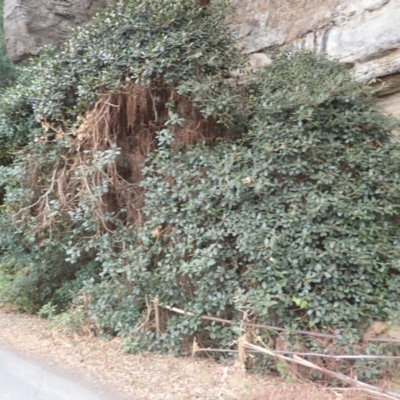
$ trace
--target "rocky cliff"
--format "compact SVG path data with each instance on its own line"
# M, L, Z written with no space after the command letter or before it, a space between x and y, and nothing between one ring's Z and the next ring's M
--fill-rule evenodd
M283 46L293 44L298 47L317 50L340 60L353 69L355 76L359 79L370 81L381 79L387 82L387 88L380 93L379 103L389 112L400 116L400 0L231 0L236 9L236 16L229 21L236 32L243 51L252 54L252 63L256 67L269 62L268 47L275 45ZM44 44L62 42L68 34L68 26L86 22L97 8L111 0L23 0L6 0L5 15L5 27L9 54L12 60L18 61L32 54L38 54Z
M389 112L400 116L400 0L238 0L232 0L236 10L236 17L231 21L236 31L243 51L252 54L253 65L257 66L268 62L268 47L276 44L281 46L293 44L297 47L317 50L345 63L351 68L358 79L369 81L382 78L387 84L386 89L380 93L379 103Z
M13 62L18 62L32 55L37 55L44 45L53 43L58 44L62 43L66 38L70 31L69 27L79 25L87 22L91 16L99 7L107 4L111 0L5 0L4 19L4 26L6 37L7 50L10 58Z

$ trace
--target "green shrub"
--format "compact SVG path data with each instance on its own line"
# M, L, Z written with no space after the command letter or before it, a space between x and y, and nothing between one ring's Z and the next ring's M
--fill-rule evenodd
M400 294L398 209L399 199L399 150L389 137L394 126L373 105L371 96L362 85L355 83L341 65L307 53L297 53L282 57L259 74L249 90L254 114L249 124L249 130L242 138L229 143L222 141L213 146L200 145L179 151L172 134L160 132L158 151L148 157L144 168L142 186L145 190L145 221L127 250L101 256L109 280L83 289L97 300L88 307L94 314L108 306L107 320L114 331L129 335L133 325L121 326L117 322L132 320L127 316L144 309L144 298L157 298L160 303L184 309L195 313L234 319L242 312L250 312L257 322L292 328L335 330L353 335L352 328L362 328L375 319L392 320L397 317ZM194 319L168 315L159 346L180 348L180 339L186 334L201 337L204 345L218 341L220 346L226 346L238 332L233 329L223 328ZM154 333L147 342L151 348L158 345ZM111 315L125 316L114 321Z
M275 310L280 320L297 316L310 325L334 326L345 328L376 318L389 319L396 314L399 303L399 188L399 157L398 144L390 140L391 131L395 129L373 105L373 98L363 87L353 81L344 67L306 53L283 57L259 75L254 101L256 110L248 137L251 162L247 171L252 180L246 197L255 199L246 207L246 200L241 207L248 210L244 221L257 216L251 228L258 233L251 245L244 235L238 242L240 252L259 263L260 269L250 276L254 279L264 278L269 287L277 288L266 292L281 303ZM292 304L301 298L300 310ZM259 302L257 293L254 305ZM237 222L238 233L242 229Z
M3 146L13 150L14 158L12 166L1 168L1 183L7 187L6 205L9 215L4 218L7 233L1 240L4 264L15 274L16 299L25 291L37 309L54 299L57 293L65 293L64 284L68 287L80 269L90 262L96 272L101 266L98 254L119 247L127 232L140 223L143 194L138 184L141 178L139 164L155 146L155 133L169 129L179 141L188 145L204 139L211 143L218 136L227 136L227 126L239 122L241 106L240 89L231 74L245 65L246 59L235 47L229 31L223 24L228 9L224 2L208 8L200 7L195 0L150 2L138 1L120 1L94 19L90 26L79 28L62 51L50 47L27 67L19 83L4 94L0 110L0 141ZM98 273L93 273L94 279L99 280Z
M246 319L290 329L334 330L349 342L359 340L367 323L375 319L391 321L398 317L400 293L399 203L399 149L389 136L399 123L382 116L374 105L372 95L364 86L353 81L348 72L337 63L309 53L287 53L239 86L233 73L245 65L245 58L239 54L224 23L226 8L223 3L201 9L194 0L152 1L121 1L100 16L89 26L78 29L63 51L48 50L32 69L35 79L26 92L27 113L0 112L0 136L8 134L7 126L19 125L24 145L11 166L0 170L7 189L2 246L2 263L14 277L14 293L24 293L38 309L49 302L63 310L72 299L81 320L83 310L96 331L127 337L126 348L135 351L144 348L160 351L188 352L194 336L202 346L231 347L242 332L240 325ZM161 307L158 333L154 324L153 302L190 311L192 315L177 315ZM204 314L234 321L228 327L198 318Z

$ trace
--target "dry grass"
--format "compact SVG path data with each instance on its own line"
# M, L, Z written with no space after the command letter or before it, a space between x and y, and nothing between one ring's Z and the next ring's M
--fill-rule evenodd
M120 349L121 341L117 339L106 341L95 337L63 334L54 330L46 329L47 321L32 316L11 314L3 309L0 313L0 345L11 348L27 355L53 362L65 368L73 370L91 379L100 379L103 383L112 385L123 394L144 400L190 400L194 399L211 400L238 400L242 399L253 400L367 400L367 395L353 390L328 390L309 383L297 383L289 384L280 379L269 376L260 377L247 374L237 365L219 365L207 359L178 358L144 353L137 355L123 354Z

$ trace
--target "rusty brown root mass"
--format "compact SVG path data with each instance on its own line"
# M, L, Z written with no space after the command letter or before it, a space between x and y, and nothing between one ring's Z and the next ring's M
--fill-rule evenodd
M55 227L57 215L51 213L50 202L55 193L62 214L74 211L80 202L92 199L91 213L98 226L99 233L112 230L113 226L106 218L106 214L118 215L122 222L138 228L144 221L142 212L144 193L140 186L142 178L141 166L148 154L157 148L156 134L165 128L169 117L168 105L172 106L182 123L167 126L174 137L177 150L202 142L211 146L218 137L228 137L229 133L227 128L219 124L211 117L206 118L201 115L190 100L177 94L172 87L166 87L160 83L152 86L130 85L120 92L100 95L93 109L84 116L78 117L79 127L72 132L54 128L51 124L42 119L41 123L45 134L37 140L47 145L49 140L67 140L68 144L62 152L60 162L52 168L51 179L42 180L41 175L44 171L39 161L31 153L27 157L29 176L29 186L36 192L36 197L30 206L17 214L17 219L24 210L35 216L36 224L43 228ZM100 168L95 165L96 156L109 150L119 148L119 154ZM100 198L96 197L96 188L107 186Z

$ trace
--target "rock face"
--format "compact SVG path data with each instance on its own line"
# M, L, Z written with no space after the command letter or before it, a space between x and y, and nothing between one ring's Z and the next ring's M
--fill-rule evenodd
M236 10L236 16L229 21L236 33L243 51L251 54L252 66L258 67L269 62L268 49L275 45L282 46L292 44L300 48L313 49L338 59L350 67L358 79L369 81L379 78L387 82L387 88L380 93L379 103L387 111L400 117L400 0L230 0ZM10 58L14 61L19 61L33 54L38 54L43 45L49 43L61 43L69 33L68 26L85 23L96 9L112 0L32 0L5 0L5 28Z
M59 44L63 42L70 32L69 27L79 25L88 21L96 9L107 4L111 0L5 0L4 19L4 24L8 54L10 58L13 62L18 62L32 55L37 55L44 45L52 43Z
M381 92L379 102L387 111L400 117L400 0L235 0L231 2L236 9L236 15L230 22L236 32L243 52L252 53L253 64L258 65L263 56L267 64L268 47L275 45L283 46L292 44L297 47L315 50L326 54L330 57L338 59L352 68L357 79L368 81L378 78L387 81L387 88Z

